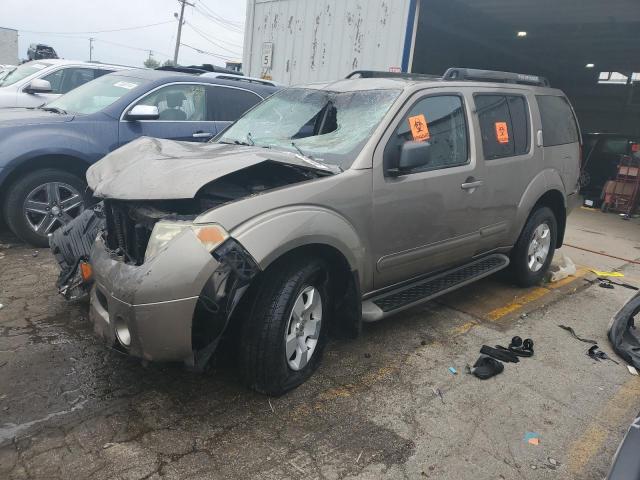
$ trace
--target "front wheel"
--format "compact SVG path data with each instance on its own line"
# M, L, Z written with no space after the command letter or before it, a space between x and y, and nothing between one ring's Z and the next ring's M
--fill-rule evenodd
M557 222L553 211L547 207L540 207L531 214L511 254L511 267L517 284L523 287L528 287L540 283L547 272L554 255L557 238Z
M63 225L69 222L84 210L86 185L82 179L68 172L52 168L33 171L14 183L10 188L5 200L4 211L5 218L10 229L22 240L35 246L42 247L48 247L48 234Z
M255 294L252 305L243 321L240 362L243 376L249 387L259 392L271 395L280 395L302 384L318 368L327 339L328 325L328 315L331 311L327 285L328 279L326 264L321 260L298 258L287 264L281 264L266 271Z

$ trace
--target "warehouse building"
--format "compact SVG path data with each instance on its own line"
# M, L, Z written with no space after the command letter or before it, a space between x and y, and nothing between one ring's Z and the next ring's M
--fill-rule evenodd
M248 4L243 65L246 75L267 77L288 84L332 80L343 77L353 70L364 69L440 74L452 66L510 71L542 75L548 78L553 86L563 89L572 100L584 131L615 132L640 135L640 2L635 0L550 0L378 0L250 0Z
M3 64L17 65L19 63L18 56L18 31L13 29L0 27L0 65Z

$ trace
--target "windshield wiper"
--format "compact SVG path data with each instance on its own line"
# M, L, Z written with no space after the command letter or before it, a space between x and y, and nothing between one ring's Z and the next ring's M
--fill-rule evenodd
M316 168L329 171L335 174L337 173L341 173L343 170L339 165L329 164L321 160L317 160L312 156L304 153L295 142L292 141L291 144L298 152L298 157L310 164Z
M44 106L40 107L41 110L48 111L60 114L66 114L68 113L64 110L57 107L49 107Z

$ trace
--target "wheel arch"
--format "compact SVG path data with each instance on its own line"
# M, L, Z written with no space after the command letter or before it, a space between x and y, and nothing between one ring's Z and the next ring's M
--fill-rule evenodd
M538 208L543 207L548 207L554 214L558 228L556 242L556 248L562 247L566 228L566 220L567 216L566 211L566 207L564 195L558 190L552 189L543 194L534 205L531 210L529 216Z

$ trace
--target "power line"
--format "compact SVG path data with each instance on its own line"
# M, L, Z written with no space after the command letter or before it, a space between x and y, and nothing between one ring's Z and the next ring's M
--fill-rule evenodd
M203 35L205 35L208 39L220 44L227 45L223 48L235 48L241 50L243 49L243 44L239 43L228 41L221 38L215 38L204 32L198 27L194 24L190 22L184 22L190 25L190 27L197 31Z
M132 46L119 43L105 40L101 39L94 39L93 42L100 42L116 46L133 50L148 52L152 51L156 54L159 54L168 58L172 58L169 54L152 49L137 47Z
M90 34L94 34L114 32L124 31L129 30L133 30L145 28L172 23L175 22L172 20L168 21L145 25L132 27L127 27L123 28L106 30L94 31L72 32L53 32L37 31L18 29L20 32L42 34L61 35Z
M227 61L232 61L237 60L237 57L232 57L221 55L216 53L203 50L184 43L181 43L181 45L191 49L199 53L211 56Z
M230 31L235 33L242 34L243 32L243 27L238 26L234 24L229 23L228 21L222 20L218 17L212 15L203 10L199 9L197 5L193 9L217 25Z
M195 26L187 22L185 23L195 32L204 39L213 45L225 51L230 54L235 56L238 57L242 56L242 54L235 51L230 50L219 44L214 41L202 32L198 30Z
M216 18L220 21L239 28L244 28L244 22L240 21L236 21L227 19L217 14L214 10L210 8L201 0L198 2L211 16Z

